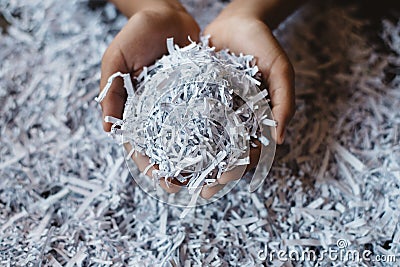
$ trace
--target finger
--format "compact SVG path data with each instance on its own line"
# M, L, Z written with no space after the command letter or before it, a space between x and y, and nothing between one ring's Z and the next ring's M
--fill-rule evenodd
M155 168L157 167L153 166L149 168L148 167L150 164L150 158L147 156L140 153L133 153L132 158L135 163L137 166L140 172L150 177L152 177L152 172L157 169ZM145 174L144 172L146 169L147 167L148 169Z
M141 153L135 153L131 156L137 166L140 172L143 173L149 165L150 163L150 159L148 156L140 154ZM179 191L180 190L180 186L175 185L168 181L163 178L162 177L159 181L160 186L167 192L170 193L175 193ZM158 169L156 165L151 167L144 173L144 174L150 177L153 177L152 174L153 171Z
M240 179L244 174L247 167L247 165L240 165L242 166L238 166L229 171L222 173L220 178L218 180L219 183L222 184L226 184L232 181Z
M124 88L122 79L115 79L111 87L103 101L101 103L103 114L103 128L106 132L111 130L111 123L104 122L104 116L112 116L121 119L123 113L124 105L126 101L127 95L125 88ZM104 54L102 61L101 69L101 73L100 90L104 90L103 89L107 83L109 77L113 74L119 71L123 73L130 72L125 62L124 56L121 51L116 44L112 43L109 47Z
M150 158L147 156L140 153L133 153L131 157L137 166L140 172L143 173L147 167L148 169L145 174L146 176L153 177L152 174L153 171L158 169L157 165L151 166L153 167L148 168L150 162ZM166 180L162 178L160 180L160 185L166 192L171 193L175 193L179 191L180 190L180 186L175 185L168 181L164 181ZM132 147L129 143L127 143L123 145L128 152L128 153L131 151Z
M202 186L203 187L201 191L200 196L205 199L209 199L212 197L221 190L222 190L227 183L240 179L244 174L247 166L245 165L241 165L243 166L238 166L231 170L226 172L222 173L220 178L219 178L215 184Z
M200 194L201 197L208 200L225 187L226 184L216 184L214 185L207 185L203 186L203 187Z
M258 147L251 147L249 155L250 159L250 164L237 167L228 172L224 172L215 184L209 185L205 185L202 190L200 195L205 199L209 199L221 190L222 190L227 183L240 179L246 172L256 167L258 163L261 151L261 143L257 140L252 140Z
M292 65L289 62L286 55L282 54L274 63L271 68L267 81L269 88L270 98L271 96L272 111L274 118L278 123L277 128L277 136L276 140L278 144L282 144L284 140L285 134L285 128L293 116L295 112L295 100L294 77L294 73Z
M160 181L160 185L166 192L171 193L176 193L182 188L179 186L174 184L167 180L163 178L161 178Z

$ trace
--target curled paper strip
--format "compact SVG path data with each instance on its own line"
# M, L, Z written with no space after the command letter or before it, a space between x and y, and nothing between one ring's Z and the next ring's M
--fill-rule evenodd
M107 121L113 123L112 132L123 136L123 140L132 150L128 152L128 167L132 161L129 156L136 152L150 157L149 165L143 173L147 172L152 166L157 165L157 169L152 171L153 180L166 179L175 179L178 183L187 185L184 190L192 197L183 204L181 196L172 201L168 198L167 202L172 204L195 205L203 186L218 181L223 173L233 170L239 166L247 165L250 161L249 153L251 147L261 146L261 156L248 190L254 191L262 184L271 166L275 151L274 133L276 125L267 100L268 90L260 90L258 86L260 82L254 78L258 71L257 67L252 64L253 56L235 56L225 50L218 52L207 46L207 38L200 44L192 42L188 46L180 48L173 44L173 39L167 39L168 55L163 57L152 66L144 69L137 79L138 88L134 91L129 74L116 73L110 77L109 82L96 100L100 101L105 97L115 77L123 77L128 96L122 120L106 116ZM150 195L156 194L154 188L144 185L143 179L136 180ZM227 187L216 196L220 197L228 192L233 186ZM243 175L243 170L239 178ZM256 138L259 142L255 143Z

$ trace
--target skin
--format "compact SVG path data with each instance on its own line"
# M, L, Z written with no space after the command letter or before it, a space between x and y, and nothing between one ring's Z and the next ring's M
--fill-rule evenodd
M304 1L282 0L233 0L221 13L217 18L206 27L203 33L211 35L210 42L217 50L228 48L233 52L254 55L270 94L274 118L278 123L276 140L278 144L283 144L285 128L295 113L294 92L294 73L293 68L287 56L271 32L274 27ZM109 76L116 72L131 73L132 77L137 76L144 66L150 65L167 52L165 40L170 37L174 37L174 42L181 46L189 44L188 36L195 41L199 41L200 27L177 0L112 0L117 8L129 19L127 23L114 39L104 54L102 61L100 89L104 88ZM123 109L127 96L121 80L114 82L102 104L103 116L112 116L122 119ZM227 183L241 178L246 171L256 166L260 149L253 149L250 153L251 163L247 166L241 166L222 174L218 184L211 186L204 186L201 193L202 198L210 198L224 187ZM138 154L132 157L141 172L150 163L147 156ZM180 187L171 183L167 183L162 179L159 184L169 193L175 193L179 191ZM104 131L110 131L111 124L103 122ZM157 166L153 166L146 174L150 175Z

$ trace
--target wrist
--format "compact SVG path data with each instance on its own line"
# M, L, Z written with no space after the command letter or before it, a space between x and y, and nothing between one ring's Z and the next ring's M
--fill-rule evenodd
M223 18L237 17L241 17L250 19L254 18L255 19L261 19L262 16L263 18L263 13L265 12L265 8L251 2L260 2L257 0L248 0L249 2L238 0L234 0L224 8L218 17Z
M148 11L169 12L173 11L178 12L186 12L185 8L181 5L179 1L175 0L144 0L146 1L140 0L110 0L117 8L119 11L129 18L135 14L142 11Z
M297 8L307 0L234 0L221 12L220 17L223 18L230 17L232 16L245 18L258 20L264 22L271 29L273 29Z

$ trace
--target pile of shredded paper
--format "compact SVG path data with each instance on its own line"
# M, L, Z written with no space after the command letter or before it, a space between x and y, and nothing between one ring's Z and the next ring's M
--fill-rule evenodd
M399 86L400 22L398 18L382 19L376 32L380 38L373 37L366 30L370 21L357 16L357 6L342 6L329 2L311 2L287 20L274 32L293 62L296 72L297 113L289 126L285 144L277 148L276 160L264 184L253 194L247 190L248 182L243 179L227 194L217 201L196 207L181 220L182 208L164 204L150 196L137 185L135 179L141 175L138 171L131 174L124 164L124 151L102 131L100 107L93 99L99 93L100 60L107 46L126 21L111 4L95 8L88 7L87 1L23 0L2 0L0 4L0 230L0 266L259 266L263 264L281 266L348 265L381 266L394 266L399 263L377 261L400 253L400 97ZM223 5L219 1L185 1L188 8L204 25ZM326 249L371 251L370 260L355 262L350 259L331 259L323 254ZM279 260L276 254L278 250L304 252L315 251L321 258L308 260ZM275 257L264 257L273 250Z
M159 179L165 179L167 186L170 178L176 179L182 184L187 184L189 194L193 196L188 206L194 206L204 184L212 186L221 177L222 173L230 171L239 166L247 166L250 162L250 146L255 148L259 146L250 139L258 139L263 146L276 145L271 139L271 133L275 131L266 127L276 127L266 97L269 93L265 89L261 91L257 88L261 83L253 77L258 73L258 68L252 64L253 56L236 56L225 50L215 52L213 48L208 47L208 38L203 38L203 43L197 44L193 42L184 48L174 47L172 38L167 40L168 55L163 57L154 65L144 69L137 79L137 89L133 88L130 74L116 73L110 77L107 84L96 100L102 101L110 89L114 78L122 77L128 97L125 105L123 119L106 116L105 121L112 122L111 133L121 135L124 143L128 143L131 149L128 154L127 160L131 161L130 155L140 153L149 157L148 166L143 170L144 175L155 163L159 167L152 171L153 184L157 185ZM257 172L264 174L264 180L272 162L259 162L267 170ZM268 150L273 154L268 157L272 161L275 148Z

